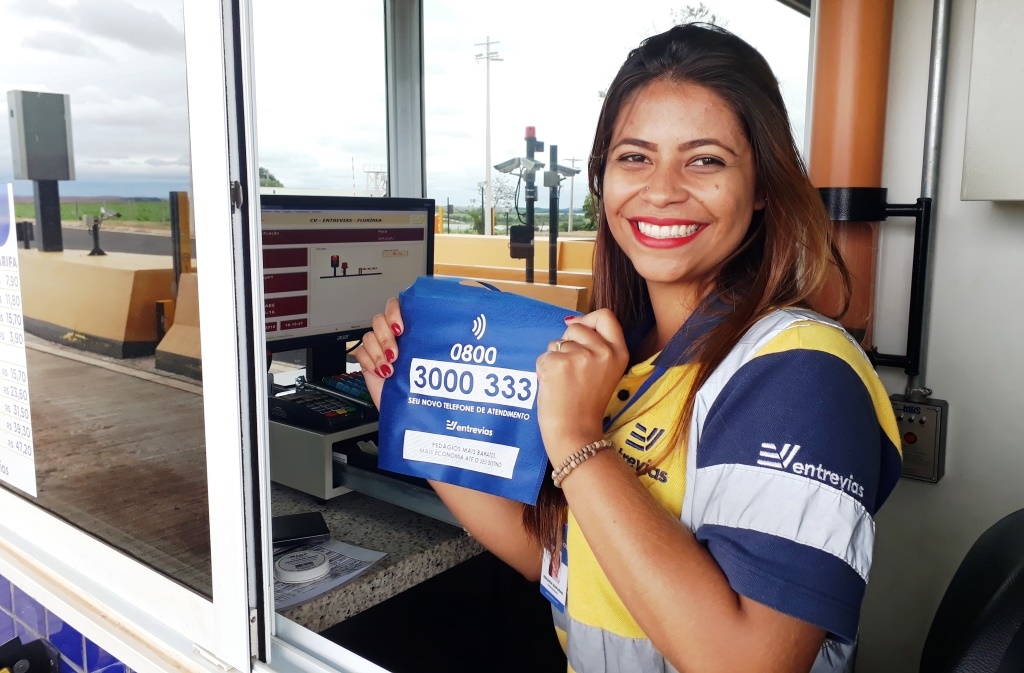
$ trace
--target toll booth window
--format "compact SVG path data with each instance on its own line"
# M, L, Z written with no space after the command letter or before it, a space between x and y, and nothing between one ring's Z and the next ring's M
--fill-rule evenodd
M5 3L0 9L6 39L0 41L0 75L11 132L0 132L0 261L0 488L8 489L200 593L211 594L211 566L194 238L190 237L190 160L182 0L98 0L86 3ZM13 183L13 218L8 216L7 185Z
M315 193L351 196L385 196L388 192L386 87L383 3L379 0L285 3L268 0L253 0L253 14L258 148L261 186L265 193Z
M802 144L806 99L809 19L779 2L756 0L707 0L699 3L653 0L630 6L610 2L529 0L497 3L485 12L472 0L425 0L424 5L424 51L427 196L444 208L438 219L438 232L456 234L489 233L530 239L514 227L527 225L526 200L535 198L535 228L542 233L550 227L550 197L543 172L551 170L551 147L557 147L560 230L582 236L592 235L597 214L587 195L587 161L604 93L629 51L644 39L685 21L713 22L735 32L762 52L778 75L798 140ZM528 257L519 245L509 248L511 258ZM545 165L534 169L528 158ZM502 264L521 267L521 260Z

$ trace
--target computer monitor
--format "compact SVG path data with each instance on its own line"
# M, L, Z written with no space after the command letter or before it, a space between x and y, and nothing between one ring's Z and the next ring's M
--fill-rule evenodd
M386 301L413 283L418 276L433 274L434 200L411 198L380 198L262 194L261 199L261 221L266 347L273 352L343 345L358 338L371 329L373 316L383 311Z

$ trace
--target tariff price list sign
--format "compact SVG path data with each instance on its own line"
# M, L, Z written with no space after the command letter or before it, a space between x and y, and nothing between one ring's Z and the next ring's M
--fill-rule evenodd
M26 359L17 239L14 227L13 186L8 184L5 189L0 189L0 480L37 497L33 438Z

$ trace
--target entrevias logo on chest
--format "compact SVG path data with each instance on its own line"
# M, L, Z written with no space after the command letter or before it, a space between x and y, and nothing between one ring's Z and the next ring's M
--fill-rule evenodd
M649 429L637 421L626 442L626 445L638 451L645 452L650 450L664 434L664 430L659 428ZM647 461L643 461L624 452L623 448L618 448L618 453L635 471L661 483L668 483L669 473L664 470L651 467L652 463Z

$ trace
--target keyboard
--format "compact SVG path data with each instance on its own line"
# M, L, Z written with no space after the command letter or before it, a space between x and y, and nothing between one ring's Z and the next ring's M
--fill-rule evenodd
M333 389L362 400L372 405L372 398L368 391L363 375L359 372L354 372L325 377L321 381L321 385Z
M376 421L379 415L369 398L360 373L339 376L345 380L333 383L329 386L363 401L362 394L358 394L360 384L369 406L345 400L323 391L307 388L275 396L269 397L269 414L271 419L297 426L328 433L338 431ZM335 379L340 377L325 377L325 387L328 378Z

